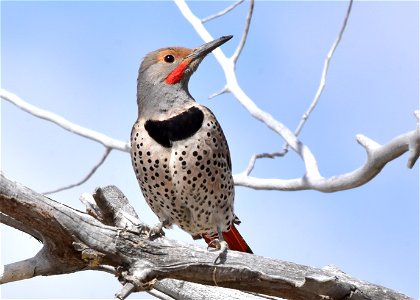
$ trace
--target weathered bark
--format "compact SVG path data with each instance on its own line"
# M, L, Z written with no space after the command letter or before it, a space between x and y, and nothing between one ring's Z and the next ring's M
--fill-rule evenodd
M290 299L367 299L411 299L406 296L386 288L355 279L332 267L319 269L288 262L232 251L222 258L217 253L162 237L149 239L150 228L139 221L137 215L124 196L116 187L112 186L97 189L92 199L85 195L84 200L88 207L88 213L81 212L50 199L6 178L1 174L0 198L2 222L34 236L44 243L42 250L33 258L5 266L0 282L4 283L36 276L69 273L87 269L105 271L117 275L124 287L116 296L123 299L134 291L155 289L166 295L179 299L217 299L272 296ZM235 291L208 286L226 287L239 290L248 294Z

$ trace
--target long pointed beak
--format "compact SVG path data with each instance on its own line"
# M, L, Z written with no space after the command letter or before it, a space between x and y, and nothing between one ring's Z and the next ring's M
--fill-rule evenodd
M197 48L190 54L186 57L186 59L190 59L192 61L196 60L198 58L204 58L204 57L215 49L223 44L229 40L234 36L230 35L228 36L223 36L217 39L210 42L204 44Z
M187 83L191 75L198 67L201 62L205 57L208 54L216 48L223 44L229 40L234 36L231 35L229 36L223 36L215 40L205 44L195 49L180 62L178 66L165 78L165 82L169 84L176 84L182 80Z

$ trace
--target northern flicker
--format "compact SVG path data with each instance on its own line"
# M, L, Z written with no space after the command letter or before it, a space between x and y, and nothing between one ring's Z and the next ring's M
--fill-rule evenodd
M195 238L204 238L208 244L214 244L223 251L227 245L232 250L253 253L233 224L239 224L239 219L235 216L233 208L234 200L234 184L231 172L231 160L228 145L223 132L213 113L207 108L197 103L188 91L189 79L206 55L233 37L224 36L194 49L179 47L171 47L159 49L146 55L139 69L137 90L138 118L132 129L131 138L131 154L133 167L145 199L160 221L159 229L176 224Z

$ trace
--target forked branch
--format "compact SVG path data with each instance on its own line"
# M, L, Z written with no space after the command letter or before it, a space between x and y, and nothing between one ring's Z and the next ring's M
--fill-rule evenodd
M374 151L369 145L363 145L369 153L367 162L361 167L353 172L325 179L319 172L316 159L307 146L298 140L297 136L301 131L306 121L318 102L326 84L326 78L331 59L341 40L350 15L353 1L350 0L343 22L336 39L326 57L318 89L308 109L303 115L301 120L294 133L266 112L262 111L246 94L240 87L236 77L235 69L236 59L241 51L237 51L231 58L227 58L221 49L214 53L224 72L226 79L226 85L221 91L211 97L230 91L242 105L255 117L277 133L287 142L282 151L277 152L273 155L265 154L257 154L252 157L246 169L241 173L234 176L235 184L256 189L297 190L313 189L324 192L330 192L354 188L367 182L377 175L382 168L390 161L398 157L408 150L411 154L408 165L412 166L419 155L418 150L419 137L418 131L407 133L396 138L388 144ZM301 156L305 164L306 172L301 178L287 180L277 179L264 179L249 176L254 167L257 159L269 157L282 156L287 153L288 145ZM213 39L202 23L198 22L195 16L184 0L174 0L183 15L187 19L203 40L207 41ZM246 39L253 7L251 3L244 32L243 38L238 48L239 50ZM358 141L362 140L359 135Z
M419 156L420 146L420 137L418 129L401 135L384 145L380 145L373 141L362 135L357 135L357 140L365 149L367 153L367 160L362 166L352 172L328 178L321 177L313 180L310 176L304 176L300 178L286 180L276 179L265 179L248 176L247 173L249 168L243 173L234 176L235 184L256 189L271 190L285 190L290 191L311 189L323 192L334 192L354 188L363 185L375 177L387 163L397 158L406 152L410 152L408 167L412 167Z

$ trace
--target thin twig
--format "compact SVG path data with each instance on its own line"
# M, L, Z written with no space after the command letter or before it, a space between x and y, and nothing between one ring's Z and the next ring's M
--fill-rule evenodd
M347 25L348 19L350 15L353 2L353 0L350 0L344 20L338 35L327 55L325 60L320 82L318 89L307 111L303 114L301 119L295 131L295 135L298 136L311 113L317 104L323 91L326 84L326 79L329 67L330 62L334 54L334 53L340 42Z
M235 52L231 58L235 65L243 49L246 42L249 30L253 12L254 4L254 0L251 0L250 2L250 6L248 12L245 25L243 34L240 42Z
M45 195L55 193L72 188L81 185L87 181L105 161L110 153L113 149L109 148L106 148L104 153L99 162L95 165L93 167L91 170L84 178L77 182L73 184L56 189L51 191L46 192L42 193Z
M286 149L284 150L279 152L269 153L254 154L251 158L249 162L247 168L240 174L247 176L251 173L254 168L255 164L257 159L264 158L269 158L273 159L277 157L282 157L286 154L288 150Z
M305 124L310 115L318 103L326 84L326 79L329 67L330 62L342 38L344 32L346 28L349 16L350 16L353 0L350 0L344 20L337 37L329 51L324 62L324 65L319 86L315 95L307 111L303 114L301 119L297 127L294 132L295 136L299 136L299 135ZM249 175L253 168L255 163L256 159L268 157L263 155L262 156L254 155L250 160L250 162L247 168L243 173ZM279 153L284 153L283 156L288 152L288 148L289 144L287 142L283 145L283 149Z
M228 87L226 86L224 87L219 91L212 94L208 97L208 99L212 99L225 93L228 93L229 91Z
M202 23L204 23L214 19L222 16L229 12L235 8L243 2L245 0L240 0L235 3L229 6L225 9L217 13L207 17L201 20Z
M129 152L130 148L129 143L113 139L103 134L87 128L81 126L71 122L60 116L54 113L44 110L26 102L22 99L16 95L3 89L0 89L0 98L1 98L11 103L25 111L39 118L52 122L66 130L81 136L92 140L100 143L106 147L126 152Z

